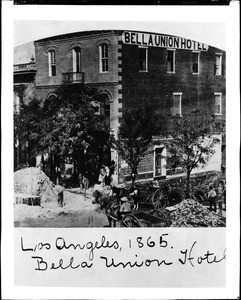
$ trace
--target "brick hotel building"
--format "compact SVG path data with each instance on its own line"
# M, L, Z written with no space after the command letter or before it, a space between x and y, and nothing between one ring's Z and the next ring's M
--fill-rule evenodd
M129 108L144 100L153 101L158 105L162 113L188 115L194 110L198 109L201 115L218 119L225 119L226 95L226 85L225 66L226 54L223 50L189 39L163 34L133 31L113 30L92 31L78 32L50 37L35 41L35 67L36 71L34 93L36 98L44 100L50 98L54 101L54 90L61 84L83 84L97 89L103 96L103 103L100 103L100 111L106 118L115 134L117 134L119 124L124 113ZM141 163L138 171L140 179L149 178L164 177L168 175L165 165L164 154L166 149L162 146L156 146L155 151L144 159ZM112 151L111 156L117 163L119 180L128 179L129 172L128 167L118 156L116 152ZM216 153L206 170L221 170L221 152L225 147L225 142L217 148Z

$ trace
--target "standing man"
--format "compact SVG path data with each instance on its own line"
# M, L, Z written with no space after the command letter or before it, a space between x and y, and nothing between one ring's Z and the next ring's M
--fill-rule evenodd
M79 181L80 190L84 189L83 188L83 177L81 173L80 173L78 177Z
M221 183L220 182L217 188L217 199L219 214L222 215L223 203L223 188Z
M215 191L212 185L211 187L210 185L209 189L208 196L210 208L210 210L211 212L213 207L214 209L215 214L217 209L216 204L216 196L217 196Z

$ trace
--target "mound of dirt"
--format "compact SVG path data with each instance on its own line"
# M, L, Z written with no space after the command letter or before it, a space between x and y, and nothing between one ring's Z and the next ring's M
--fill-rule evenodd
M58 194L65 189L59 186L55 186L50 180L48 176L41 170L39 168L31 167L32 168L27 168L19 170L14 173L14 190L15 194L23 194L39 196L41 197L41 206L45 206L49 203L56 205L58 205Z
M192 199L186 199L181 202L175 206L176 210L172 213L171 219L172 217L172 222L171 227L224 227L226 222L225 223L225 218L222 217L208 210L208 209L198 202Z

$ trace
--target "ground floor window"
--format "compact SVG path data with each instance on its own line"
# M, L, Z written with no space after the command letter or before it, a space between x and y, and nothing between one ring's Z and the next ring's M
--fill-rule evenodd
M165 168L166 152L166 148L163 146L159 146L154 149L154 177L164 176L166 175Z

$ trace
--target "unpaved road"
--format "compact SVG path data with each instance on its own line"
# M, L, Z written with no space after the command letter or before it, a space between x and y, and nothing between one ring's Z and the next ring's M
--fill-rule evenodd
M100 209L99 205L92 203L92 191L88 190L86 198L82 192L81 194L78 190L73 190L72 192L68 191L64 191L64 201L65 205L62 207L58 207L57 203L52 203L45 207L33 206L29 206L25 204L21 204L15 205L14 210L14 227L49 227L53 228L80 227L108 227L108 221L106 216L104 212Z

